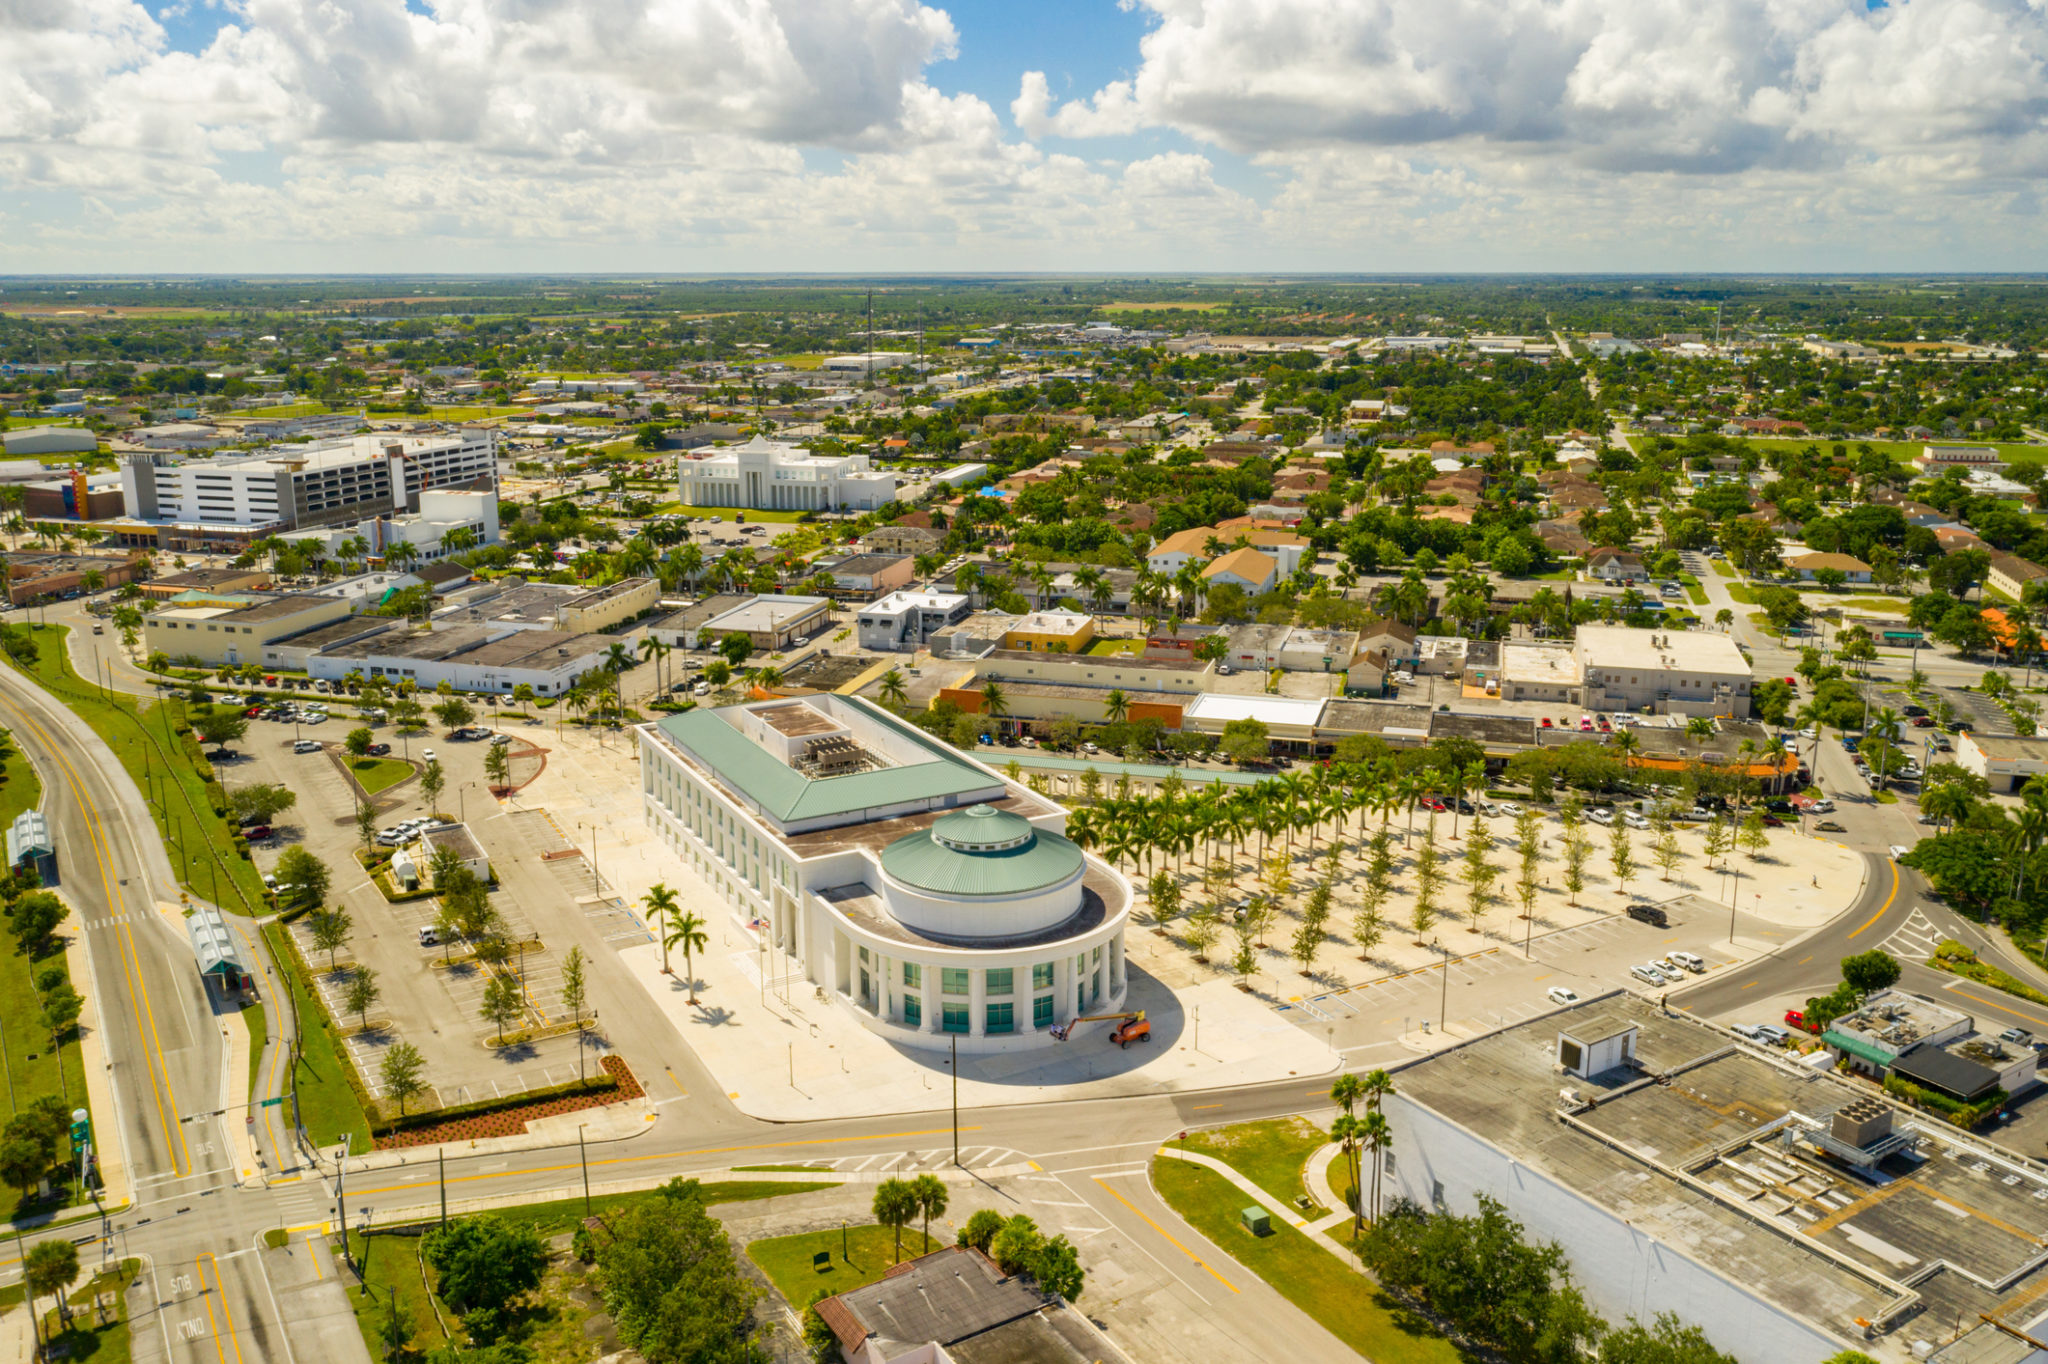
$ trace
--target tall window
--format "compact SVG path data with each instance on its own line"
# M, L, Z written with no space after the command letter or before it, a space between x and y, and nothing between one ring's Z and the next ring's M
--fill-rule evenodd
M1013 993L1013 970L1009 968L994 968L986 971L985 990L989 996L1004 996Z
M991 1003L986 1006L986 1032L990 1034L1009 1033L1014 1032L1014 1006L1009 1003Z
M905 1025L913 1027L921 1026L921 1001L919 997L912 995L905 995L902 999L902 1018Z
M942 1009L942 1031L951 1034L967 1034L970 1030L970 1008L965 1005L944 1005Z
M903 965L903 984L906 989L921 989L922 975L922 969L920 964L906 961Z
M1043 990L1053 988L1055 964L1048 962L1035 964L1032 968L1032 986L1034 990Z
M1051 1027L1054 1021L1054 998L1049 994L1033 999L1033 1027L1040 1029Z
M966 968L941 968L941 990L943 994L964 996L970 993L969 972Z

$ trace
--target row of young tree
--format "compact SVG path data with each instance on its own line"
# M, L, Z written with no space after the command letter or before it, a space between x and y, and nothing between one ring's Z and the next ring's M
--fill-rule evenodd
M1349 850L1360 864L1350 926L1360 957L1369 957L1389 929L1383 913L1404 867L1413 893L1407 926L1420 944L1442 915L1453 879L1464 885L1466 926L1475 932L1500 900L1499 886L1508 869L1495 857L1500 843L1484 815L1459 813L1485 780L1482 763L1463 768L1384 771L1352 765L1318 768L1245 787L1189 787L1172 773L1153 796L1110 796L1072 812L1067 834L1143 879L1154 918L1164 925L1186 912L1182 938L1204 961L1223 934L1235 930L1232 970L1248 975L1297 882L1297 836L1316 874L1288 949L1305 975L1325 945ZM1545 885L1543 812L1532 803L1513 813L1518 867L1509 888L1522 918L1530 917ZM1589 883L1595 852L1588 809L1574 791L1558 804L1562 886L1575 904ZM1717 814L1701 825L1701 853L1710 865L1739 847L1754 861L1768 846L1769 833L1760 809ZM1673 807L1660 801L1645 816L1649 858L1670 881L1686 857ZM1628 817L1607 823L1606 864L1621 889L1643 869ZM1438 837L1444 812L1462 851L1447 854ZM1256 890L1248 888L1240 868L1249 865ZM1414 836L1418 810L1425 814L1419 839Z

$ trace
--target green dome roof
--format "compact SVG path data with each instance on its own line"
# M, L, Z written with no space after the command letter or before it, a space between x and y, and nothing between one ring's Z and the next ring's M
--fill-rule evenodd
M1038 829L1020 816L981 804L943 816L926 831L906 835L884 848L880 858L887 874L906 885L940 895L986 897L1023 895L1053 886L1078 874L1084 862L1080 847L1061 835Z

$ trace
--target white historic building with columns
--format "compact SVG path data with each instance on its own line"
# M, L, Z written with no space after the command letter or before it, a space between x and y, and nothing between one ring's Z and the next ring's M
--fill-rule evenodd
M689 452L677 461L678 496L684 506L796 511L876 510L894 499L898 481L894 474L875 471L865 453L836 456L813 455L806 448L757 436L745 444L732 447L706 447Z
M855 1013L869 1030L906 1045L990 1052L1051 1045L1054 1026L1123 1009L1128 989L1123 942L1133 891L1125 876L1063 836L1067 811L879 707L851 696L815 695L679 714L639 727L644 807L649 825L722 901L738 923L764 936L813 983Z

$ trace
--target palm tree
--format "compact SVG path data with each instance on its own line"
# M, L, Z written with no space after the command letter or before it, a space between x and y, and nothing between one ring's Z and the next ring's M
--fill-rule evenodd
M1686 728L1688 737L1703 741L1711 739L1717 729L1712 717L1694 716L1687 719Z
M670 919L678 912L679 904L676 892L657 881L642 898L642 904L648 911L650 919L659 920ZM664 945L662 973L672 974L668 959L668 944L665 939Z
M979 695L983 714L1000 729L1000 720L1008 711L1006 695L998 682L990 680L981 689Z
M640 651L644 659L652 660L656 666L656 688L659 693L662 686L662 664L665 657L671 651L671 647L650 634L641 641Z
M1630 728L1618 728L1608 741L1621 756L1626 770L1632 774L1641 745L1640 739Z
M925 1173L917 1176L909 1182L923 1221L924 1246L926 1251L930 1251L929 1222L935 1216L944 1216L948 1206L948 1191L943 1181L933 1174Z
M1106 719L1113 724L1121 724L1129 717L1129 695L1120 688L1109 690L1104 701Z
M1352 1176L1354 1212L1354 1236L1361 1232L1365 1203L1365 1191L1362 1183L1359 1157L1364 1125L1359 1118L1347 1111L1335 1118L1329 1132L1330 1139L1339 1145L1340 1155Z
M908 695L904 675L900 669L890 668L879 680L879 696L884 704L893 708L900 708L907 705Z
M1384 1154L1391 1146L1391 1131L1384 1113L1375 1110L1367 1113L1360 1124L1360 1136L1364 1149L1373 1157L1372 1204L1372 1217L1376 1222L1379 1216ZM1359 1198L1363 1204L1363 1190Z
M694 988L693 956L696 951L705 950L708 945L705 921L693 912L685 912L678 918L672 917L670 930L664 936L664 960L670 946L680 946L684 952L686 961L686 987L689 991L688 1003L693 1006L697 1003Z

